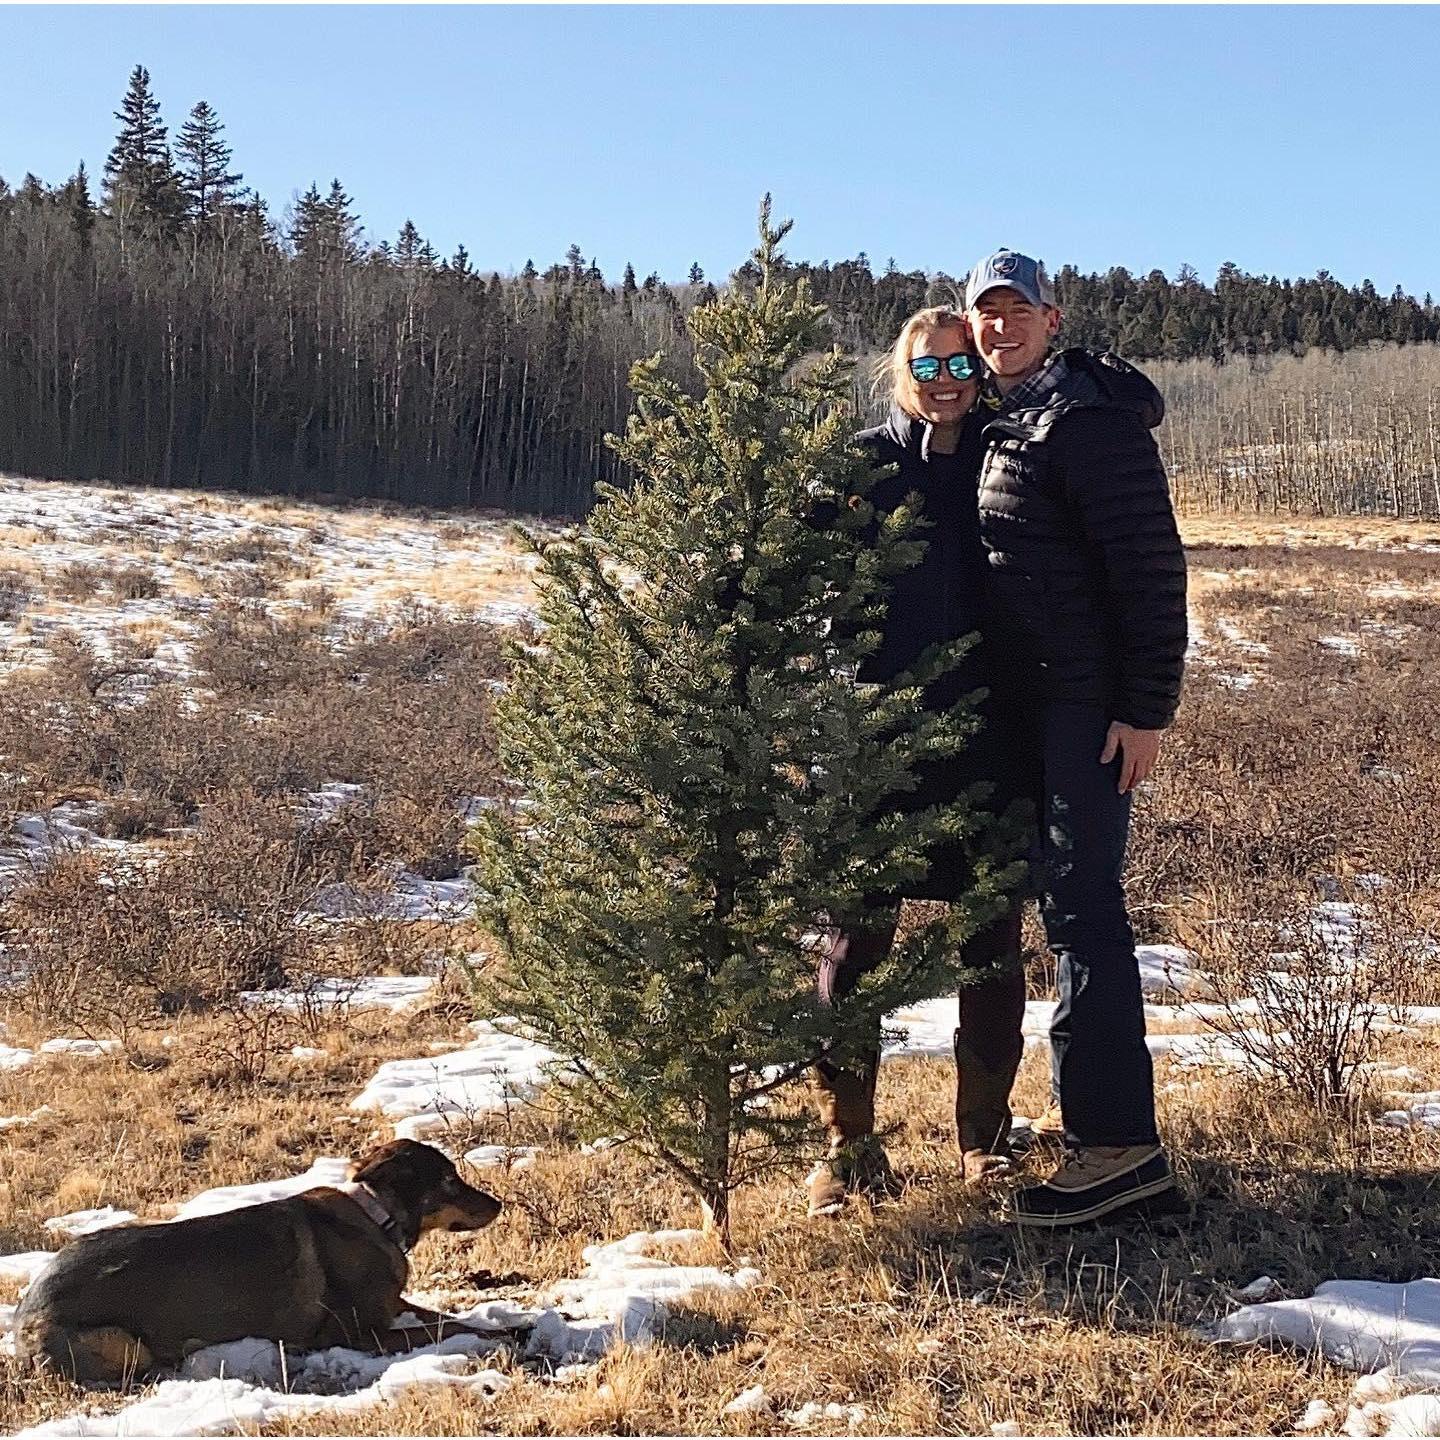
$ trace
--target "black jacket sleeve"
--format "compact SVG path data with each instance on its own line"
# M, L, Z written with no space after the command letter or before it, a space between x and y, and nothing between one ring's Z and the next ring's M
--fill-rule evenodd
M1098 569L1114 653L1111 657L1116 682L1114 719L1146 730L1169 726L1178 707L1187 645L1186 566L1163 465L1152 435L1134 412L1113 407L1073 412L1065 418L1062 475L1065 493Z

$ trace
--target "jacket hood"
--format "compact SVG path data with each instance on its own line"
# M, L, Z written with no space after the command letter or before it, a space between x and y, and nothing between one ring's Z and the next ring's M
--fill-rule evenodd
M1076 347L1061 352L1048 362L1056 374L1052 385L1031 405L1001 416L991 424L1001 432L1029 438L1046 431L1056 418L1068 411L1085 408L1118 408L1133 412L1147 428L1154 429L1162 422L1165 411L1164 399L1152 382L1138 369L1115 354Z
M1062 352L1071 374L1066 378L1085 377L1094 385L1098 393L1089 403L1107 404L1134 412L1149 430L1158 427L1164 418L1165 406L1163 397L1154 384L1136 367L1112 352L1097 352L1078 347ZM1063 398L1068 383L1063 380L1055 393ZM1075 399L1085 403L1077 394Z

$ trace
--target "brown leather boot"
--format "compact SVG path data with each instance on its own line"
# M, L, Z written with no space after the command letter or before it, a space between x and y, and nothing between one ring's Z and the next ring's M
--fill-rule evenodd
M1019 1053L1012 1062L983 1055L957 1029L954 1044L957 1069L956 1122L958 1140L962 1155L962 1171L966 1183L981 1183L1010 1169L1011 1157L1009 1135L1012 1119L1009 1096L1019 1064Z
M970 1183L981 1182L1008 1168L1010 1157L1009 1135L1012 1119L1009 1098L1023 1053L1022 1023L1025 1011L1025 980L1019 957L1019 907L966 947L962 960L974 964L990 963L998 955L1003 967L979 984L963 989L960 996L960 1025L954 1036L957 1077L955 1116L964 1177Z
M808 1212L811 1217L837 1214L852 1192L878 1198L898 1190L898 1183L882 1145L874 1133L874 1098L879 1055L877 1050L856 1069L842 1069L822 1060L814 1070L818 1112L829 1142L828 1153L807 1178Z

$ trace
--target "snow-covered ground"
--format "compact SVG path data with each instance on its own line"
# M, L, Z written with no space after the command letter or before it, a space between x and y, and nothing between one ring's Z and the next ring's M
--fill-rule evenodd
M506 625L533 619L532 558L519 552L511 538L509 516L391 514L211 496L199 491L125 490L0 476L0 525L15 586L26 596L9 617L0 617L0 672L49 663L51 640L63 630L79 637L101 657L111 657L141 636L145 646L133 661L141 677L186 682L194 675L189 658L198 617L210 610L236 574L278 559L283 570L263 595L250 601L277 616L304 606L321 590L333 597L332 622L337 629L419 598L441 614L469 613ZM143 863L149 844L104 838L96 803L67 801L43 812L19 815L0 839L0 891L15 885L64 850L87 849L113 855L116 865ZM316 919L454 919L469 915L470 895L465 880L429 881L397 868L388 891L376 893L338 884L318 894L309 913ZM313 815L366 798L354 786L335 784L308 798ZM115 593L111 577L144 571L150 593L131 599ZM85 573L94 594L69 600L56 592L56 578Z
M1213 1328L1214 1339L1229 1343L1283 1342L1321 1354L1334 1363L1361 1374L1352 1391L1352 1405L1340 1430L1351 1436L1440 1436L1440 1278L1421 1278L1402 1285L1364 1280L1336 1280L1321 1284L1311 1296L1272 1300L1242 1307L1228 1314ZM1336 1415L1323 1401L1315 1401L1300 1427L1335 1433Z
M385 1063L352 1103L352 1109L377 1112L394 1125L397 1137L432 1141L443 1137L458 1121L507 1108L534 1096L547 1081L559 1059L549 1048L516 1034L499 1022L479 1021L471 1025L472 1043L444 1054Z
M510 542L508 517L425 517L409 512L378 514L370 508L339 509L211 496L200 491L112 490L81 484L0 477L0 524L9 536L9 547L36 575L52 575L80 565L103 571L118 564L145 568L161 594L109 604L49 602L26 629L0 626L0 649L25 662L58 625L76 628L104 654L139 621L172 621L179 615L176 598L183 597L192 611L204 611L238 566L280 555L297 569L291 588L323 587L335 593L341 619L367 618L413 596L451 599L468 591L502 623L529 617L527 575L533 563ZM276 603L299 603L300 597L285 594ZM189 631L176 625L179 639Z
M323 977L300 989L288 988L265 991L241 992L248 1004L292 1012L324 1009L367 1010L381 1009L400 1014L422 1003L434 989L435 979L429 976L370 976L361 978Z

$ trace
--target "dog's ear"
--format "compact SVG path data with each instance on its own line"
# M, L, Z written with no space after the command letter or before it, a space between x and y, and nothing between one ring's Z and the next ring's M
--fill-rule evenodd
M352 1181L363 1179L366 1172L378 1168L404 1152L405 1148L416 1144L410 1140L397 1140L383 1144L368 1151L350 1164L350 1177Z

